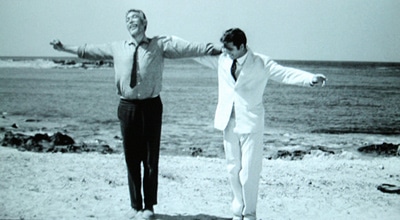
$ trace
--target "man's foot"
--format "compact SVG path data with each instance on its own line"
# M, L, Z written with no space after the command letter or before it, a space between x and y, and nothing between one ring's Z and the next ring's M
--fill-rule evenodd
M256 216L254 215L256 214L248 214L250 215L245 215L243 218L243 220L257 220Z
M149 219L153 219L155 217L154 210L152 209L145 209L141 214L142 219L147 219L145 220Z
M133 209L131 209L124 215L128 218L126 219L135 219L136 217L137 215L138 217L139 212L138 210L131 208Z

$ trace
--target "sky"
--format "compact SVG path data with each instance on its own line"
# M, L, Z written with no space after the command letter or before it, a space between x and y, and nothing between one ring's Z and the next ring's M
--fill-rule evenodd
M86 43L102 43L130 39L125 24L125 14L128 9L135 8L142 9L146 14L148 21L147 36L164 35L175 35L189 41L214 43L220 45L219 39L224 31L233 27L240 28L246 33L250 49L278 60L308 60L341 61L396 62L400 62L400 0L394 0L117 0L0 0L0 56L64 56L69 55L53 50L49 43L54 39L60 39L64 44L79 45Z

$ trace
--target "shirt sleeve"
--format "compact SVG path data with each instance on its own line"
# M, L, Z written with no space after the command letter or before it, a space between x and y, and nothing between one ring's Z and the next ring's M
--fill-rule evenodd
M110 44L99 44L95 45L90 44L86 44L84 45L79 47L78 50L78 57L86 59L98 60L101 59L111 59L113 58L112 45Z
M174 36L165 36L161 38L162 40L163 47L164 57L169 58L181 58L196 57L208 55L217 55L221 53L219 49L215 48L211 43L207 44L201 43L189 42L178 37Z
M196 57L192 59L202 65L206 66L212 69L218 69L218 66L219 56L203 56L199 57Z

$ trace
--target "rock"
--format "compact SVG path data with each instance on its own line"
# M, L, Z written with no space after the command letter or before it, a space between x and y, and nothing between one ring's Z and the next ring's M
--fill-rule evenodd
M191 152L191 153L192 156L197 157L195 156L199 156L201 155L203 151L202 148L195 147L191 147L189 148Z
M383 144L376 144L362 147L358 148L358 151L362 153L369 154L373 154L387 156L399 156L399 152L400 146L399 144L385 143L381 143Z
M281 158L282 159L298 160L302 160L306 154L311 154L311 151L320 151L326 154L335 154L335 152L324 147L318 146L316 147L309 147L308 149L300 150L279 150L274 154L267 156L268 161L269 160Z
M24 134L18 133L14 134L10 131L9 131L4 134L4 137L2 141L2 146L18 146L16 147L23 145L29 137L29 136Z
M382 184L380 185L376 188L382 192L387 193L391 193L400 194L400 187L395 185L389 184Z
M114 153L114 150L108 145L103 145L99 146L96 146L96 150L100 152L101 153L105 154L109 154Z
M55 153L59 152L64 153L71 153L94 152L98 152L104 154L110 154L115 152L109 145L103 143L99 144L91 144L89 145L84 143L80 144L76 144L74 140L69 136L58 132L51 136L47 135L49 134L37 133L32 136L19 133L14 134L12 131L6 132L2 141L2 146L14 147L21 151L44 152L50 152Z
M67 145L74 144L75 142L72 138L67 135L65 135L59 132L55 133L51 138L51 140L54 144L55 145Z
M76 61L74 60L65 60L64 65L75 65L76 63Z
M303 159L303 158L306 154L310 154L310 151L304 150L296 150L292 151L284 150L278 150L278 151L275 156L268 158L269 159L275 159L279 158L283 159L284 158L292 160L299 160Z
M40 122L40 120L36 119L26 119L25 122Z

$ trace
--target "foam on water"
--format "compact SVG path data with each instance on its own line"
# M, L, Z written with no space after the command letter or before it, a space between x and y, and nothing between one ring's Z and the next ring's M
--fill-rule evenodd
M44 69L62 67L62 65L61 64L57 64L50 60L43 59L25 60L2 59L1 59L0 62L0 68L33 68L40 69L40 68Z
M80 68L84 69L93 68L107 68L112 66L111 62L99 61L90 61L77 58L18 58L20 57L13 58L0 58L0 68L25 68L44 69L48 69L57 68L61 69Z

